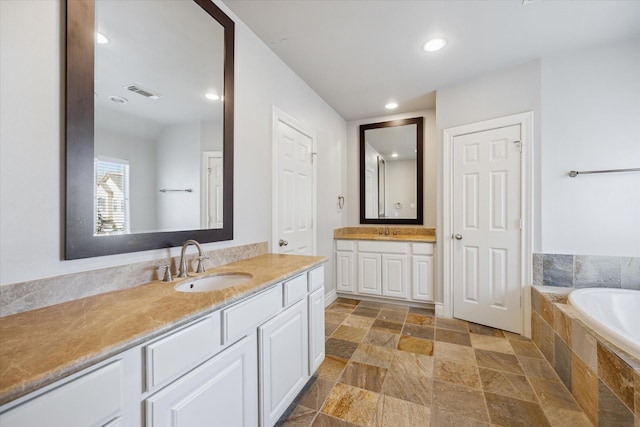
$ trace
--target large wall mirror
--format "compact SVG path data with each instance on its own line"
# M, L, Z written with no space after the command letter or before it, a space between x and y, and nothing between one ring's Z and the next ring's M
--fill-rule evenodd
M360 125L360 224L423 224L423 117Z
M233 106L234 22L209 0L169 0L159 1L137 0L68 0L66 4L67 23L66 78L66 235L65 259L72 259L176 246L191 238L205 243L233 239Z

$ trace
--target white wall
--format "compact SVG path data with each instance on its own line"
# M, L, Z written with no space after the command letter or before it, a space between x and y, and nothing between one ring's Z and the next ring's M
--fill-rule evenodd
M417 170L415 161L411 160L405 160L403 161L387 161L386 166L386 194L385 198L386 206L386 215L392 218L416 218L417 209L416 208L417 200L416 196L417 192L416 184L417 176ZM396 209L397 202L401 205L401 209Z
M61 5L59 0L36 1L0 1L0 160L0 284L5 284L156 259L179 254L178 248L69 261L62 261L64 164L63 111L62 52ZM347 224L337 206L337 195L344 194L346 122L274 55L272 51L229 11L223 3L215 3L236 21L235 80L235 221L233 241L207 244L206 249L212 249L271 240L271 124L272 104L277 106L318 133L318 254L333 258L332 229ZM333 266L327 267L326 284L329 291L333 286Z
M347 222L349 226L356 226L360 225L359 206L359 125L365 124L423 116L424 119L423 198L424 207L423 214L425 227L436 227L437 203L437 171L438 159L437 155L436 110L432 109L408 113L398 114L347 122L346 162L347 166L346 183L348 190L345 207L348 213Z
M567 172L571 170L593 170L640 167L640 40L634 41L544 58L542 62L542 161L541 169L542 199L542 239L541 252L588 255L610 255L640 257L640 172L599 175L584 175L569 179Z

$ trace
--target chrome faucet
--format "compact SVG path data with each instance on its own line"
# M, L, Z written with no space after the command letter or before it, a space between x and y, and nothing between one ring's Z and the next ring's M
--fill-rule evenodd
M209 258L204 255L202 248L198 242L194 240L187 240L182 247L181 255L177 277L188 277L187 266L187 262L185 256L186 248L191 245L195 245L198 250L198 264L197 268L196 273L202 273L205 271L204 266L204 260Z
M389 227L387 226L385 226L385 236L388 236L389 234Z

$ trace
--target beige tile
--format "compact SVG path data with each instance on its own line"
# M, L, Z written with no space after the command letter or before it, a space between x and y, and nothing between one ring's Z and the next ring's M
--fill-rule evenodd
M452 330L460 332L468 333L469 331L467 322L458 319L448 318L444 318L436 317L436 326L439 328L443 328Z
M483 391L459 385L434 380L433 385L433 397L431 406L432 410L442 410L464 417L473 419L482 422L489 422L488 414Z
M359 306L355 308L355 309L351 314L367 317L375 318L378 316L380 309L372 307L363 306Z
M334 385L334 381L319 377L314 376L305 386L302 392L297 397L296 402L298 405L315 410L319 410L322 406L326 398L329 394Z
M337 383L326 400L321 410L322 413L350 422L363 425L368 425L375 412L379 395L377 393L340 383Z
M429 377L433 377L434 365L434 357L416 353L401 351L396 351L390 369L390 371L397 373L409 375L415 375Z
M328 337L338 328L339 324L335 323L326 323L325 321L325 337Z
M544 321L537 313L532 313L532 338L537 347L538 347L544 356L550 363L554 363L554 332L551 326Z
M366 329L358 328L350 326L340 325L333 333L330 337L334 338L354 342L359 343L363 340L368 330Z
M615 394L628 408L634 408L634 403L633 370L626 362L616 355L610 350L600 343L597 343L597 354L598 376Z
M470 335L468 332L461 332L453 330L442 328L437 327L436 332L435 339L438 341L448 342L454 344L462 345L471 346Z
M434 357L437 359L444 359L466 364L476 364L476 359L474 350L470 347L439 341L434 341Z
M343 325L348 326L356 327L365 329L369 329L374 322L374 319L368 317L355 315L351 314L342 322Z
M476 334L496 337L501 338L505 338L504 332L502 330L487 326L470 322L468 323L469 333Z
M431 327L417 325L411 324L405 324L402 331L401 335L412 336L417 338L421 338L433 340L435 335L435 328Z
M544 359L531 358L522 356L523 357L518 357L521 366L523 370L527 377L532 378L539 378L548 380L553 381L560 381L560 379L549 363Z
M536 346L532 341L518 340L510 340L511 347L512 347L516 355L521 356L536 358L542 358L544 357Z
M539 404L533 402L520 400L505 396L491 393L485 393L488 412L492 423L497 425L506 426L519 426L552 427Z
M387 374L384 385L382 390L382 394L422 405L429 406L431 402L433 380L431 378L409 374L401 374L390 370Z
M572 349L582 360L589 368L593 372L597 372L597 341L587 330L580 320L574 319L572 322L571 335Z
M310 426L317 412L315 410L302 406L296 405L290 413L285 414L286 418L280 420L280 422L276 425L284 427L306 427Z
M376 319L372 325L370 329L374 330L390 333L400 334L401 330L402 330L403 324L394 322L390 322L380 319Z
M348 314L352 312L353 311L355 307L352 305L342 304L335 302L334 301L326 310L327 312L338 313Z
M404 323L406 315L406 312L402 311L386 309L381 309L378 315L378 319L384 320L384 321L400 323Z
M386 347L395 349L397 345L400 335L396 334L373 330L369 330L362 342L367 344L371 344L383 347Z
M590 426L594 425L589 420L587 416L581 411L576 411L551 406L547 407L542 407L552 427L583 426ZM603 425L607 425L605 422Z
M436 318L434 317L413 313L408 313L406 317L406 323L411 324L423 326L435 326L436 322Z
M552 381L539 378L528 378L539 400L542 407L546 409L551 406L574 411L581 411L580 407L575 401L573 397L561 381Z
M330 337L325 342L325 354L331 356L341 358L346 360L350 359L353 354L357 348L359 344L349 341L334 338Z
M477 367L474 365L470 365L462 364L446 360L436 360L434 368L434 379L439 380L474 388L481 389L481 383Z
M347 298L341 297L340 297L336 299L335 303L340 303L338 304L357 306L360 302L360 300Z
M376 427L429 427L430 411L428 407L392 397L383 395L379 398L375 419L371 426Z
M515 353L509 341L505 338L475 334L470 334L471 344L473 348L486 350L510 354L515 354Z
M318 376L329 380L336 381L342 372L346 365L348 361L338 358L326 354L325 359L318 369L317 374Z
M515 355L492 351L477 349L475 351L478 366L522 375L524 373L521 367L518 359Z
M350 360L384 368L389 368L393 359L394 354L394 350L390 348L377 346L369 344L360 344Z
M575 399L592 423L597 424L598 384L598 378L576 354L572 352L572 373L571 377L572 383L572 387L571 391Z
M492 426L488 422L480 421L476 419L467 417L459 414L441 409L436 407L431 407L431 425L435 427L488 427Z
M336 324L340 324L347 318L348 314L346 313L333 312L329 311L325 311L325 322L330 323Z
M397 346L398 350L406 351L416 353L424 354L429 356L433 354L433 341L431 340L425 339L406 336L401 336Z
M337 381L345 384L375 392L380 392L387 372L387 369L376 366L350 361Z
M537 403L537 398L534 392L525 376L479 367L479 372L482 384L483 391L492 393Z
M555 311L554 318L554 322L553 326L556 333L571 347L572 340L571 342L572 334L571 330L572 328L572 318L565 312L562 304L558 304L554 306Z
M341 419L337 418L322 413L318 413L313 421L312 427L358 427L358 424L351 423Z

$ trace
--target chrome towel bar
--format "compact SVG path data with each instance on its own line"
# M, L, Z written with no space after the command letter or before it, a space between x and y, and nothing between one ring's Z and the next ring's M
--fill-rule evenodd
M619 169L607 170L585 171L571 171L567 174L572 178L577 176L580 174L590 174L607 173L628 172L639 172L640 168L629 168L625 169Z
M160 189L159 191L164 193L169 192L193 192L193 190L189 188L190 189Z

